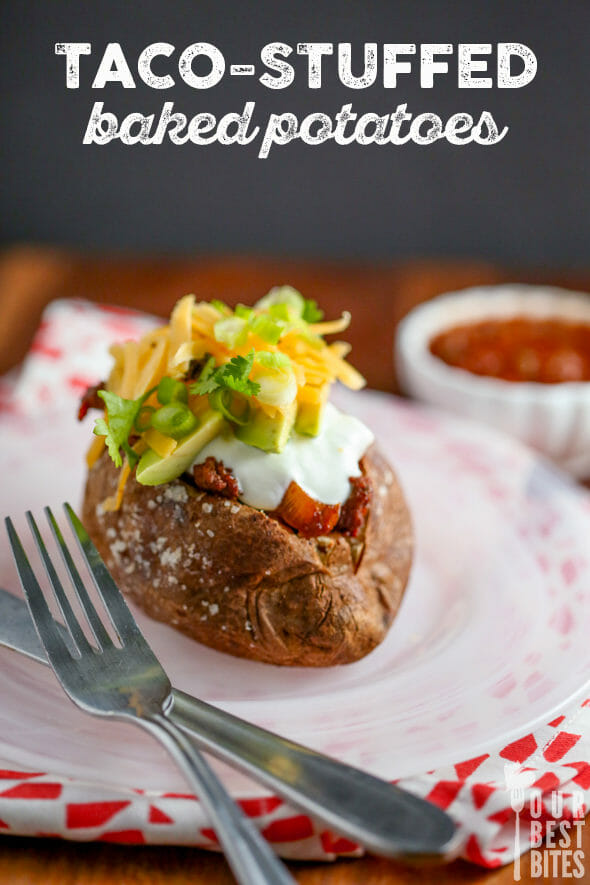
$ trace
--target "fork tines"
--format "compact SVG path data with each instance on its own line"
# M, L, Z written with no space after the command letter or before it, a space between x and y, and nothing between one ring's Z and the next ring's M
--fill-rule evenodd
M63 504L64 508L79 548L112 624L122 643L137 636L139 631L122 595L110 575L90 537L69 504ZM46 628L55 652L64 647L63 639L55 624L46 599L11 519L7 517L6 525L16 565L33 617L40 620ZM114 644L92 601L56 520L50 508L45 506L44 511L65 567L98 649L103 650ZM87 651L92 648L81 627L32 513L28 510L26 517L59 608L78 652Z

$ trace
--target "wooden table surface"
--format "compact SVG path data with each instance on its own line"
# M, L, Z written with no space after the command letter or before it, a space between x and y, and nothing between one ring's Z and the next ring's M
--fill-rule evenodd
M389 265L341 264L246 257L205 257L165 259L89 256L46 248L22 246L0 252L0 374L17 364L25 354L44 307L51 299L76 296L96 301L129 306L167 316L175 300L189 291L204 299L218 297L230 303L254 301L274 285L288 282L319 302L329 316L337 315L345 308L353 310L353 323L347 336L353 346L352 361L363 372L372 388L396 391L391 355L394 325L414 305L438 293L471 285L514 281L550 283L590 291L590 273L540 270L503 269L476 261L411 261ZM199 885L218 885L234 881L222 857L196 849L82 844L4 836L0 837L0 882L12 885L132 885L178 885L189 882ZM484 882L488 885L505 885L514 881L513 865L489 873L459 860L443 868L410 868L389 860L367 857L328 864L294 863L289 865L297 881L306 885L396 885L403 883ZM590 874L590 827L584 827L583 846ZM533 881L527 855L521 862L522 881Z

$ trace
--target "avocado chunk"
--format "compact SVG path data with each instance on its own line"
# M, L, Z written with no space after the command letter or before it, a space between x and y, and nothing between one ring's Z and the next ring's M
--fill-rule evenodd
M153 449L148 448L140 458L136 471L136 478L139 483L152 486L172 481L189 468L201 449L220 433L225 422L223 417L219 412L208 410L200 417L198 427L178 443L174 451L166 457L159 456Z
M295 424L295 429L299 434L311 436L317 436L320 432L325 406L325 401L315 403L307 402L300 403L298 409Z
M285 410L277 411L275 416L271 416L259 408L253 410L250 418L246 424L236 426L234 431L237 438L247 444L261 449L268 452L281 452L285 446L288 440L295 421L297 405L295 400Z

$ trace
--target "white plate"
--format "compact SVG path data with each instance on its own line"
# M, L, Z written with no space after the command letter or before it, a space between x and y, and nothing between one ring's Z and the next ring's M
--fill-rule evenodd
M324 670L279 668L237 659L209 650L136 612L140 625L176 686L250 720L390 779L470 758L524 734L585 691L590 679L590 562L590 498L518 444L482 427L408 404L382 393L339 394L340 404L370 424L401 479L412 509L416 538L415 563L400 613L384 643L360 663ZM72 777L157 791L185 789L183 781L158 745L137 729L94 719L81 713L64 697L51 672L5 649L0 652L0 758L13 764ZM89 422L76 427L69 413L58 413L35 422L4 417L0 425L3 460L3 508L24 530L23 511L67 500L79 504L83 480L83 452L89 436ZM0 539L0 584L16 593L18 585L3 533ZM241 796L261 792L230 769L224 770L229 788Z

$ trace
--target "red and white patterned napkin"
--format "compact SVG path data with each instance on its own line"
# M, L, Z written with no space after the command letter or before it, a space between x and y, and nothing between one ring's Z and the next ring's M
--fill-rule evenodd
M476 757L398 781L399 785L447 810L461 829L461 856L487 868L503 865L536 843L551 822L562 822L562 833L569 832L573 851L590 798L590 698L561 711L551 722L501 747L491 747ZM0 830L6 833L131 843L174 844L216 848L216 839L203 808L193 795L147 792L78 781L49 772L14 770L9 761L0 759ZM63 408L74 411L76 399L87 386L104 377L109 364L107 349L111 341L137 337L156 323L153 318L118 308L94 306L79 300L53 302L46 312L20 374L0 380L0 434L4 423L19 415L44 414ZM360 847L332 833L262 790L260 796L239 801L281 855L294 858L330 860L337 856L362 854ZM520 845L515 847L515 809L521 788L524 792L520 821Z

